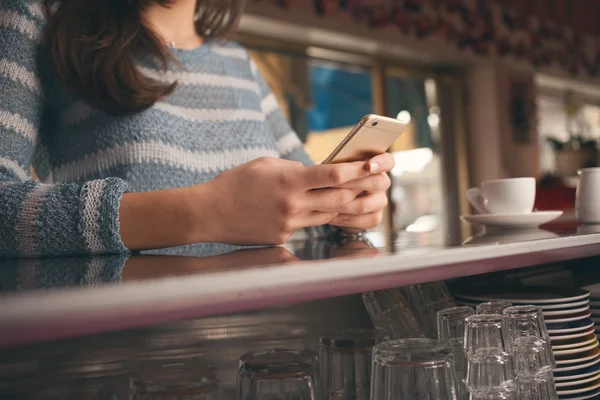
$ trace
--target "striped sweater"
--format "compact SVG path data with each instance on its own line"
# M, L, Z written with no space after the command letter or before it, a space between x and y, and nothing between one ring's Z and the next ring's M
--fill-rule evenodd
M172 65L166 73L142 62L138 65L144 74L160 80L180 82L175 92L146 111L125 117L113 117L92 108L60 86L41 49L44 18L39 0L3 0L0 4L0 257L46 256L81 254L120 253L127 251L119 236L118 210L121 196L126 191L137 192L193 185L208 181L223 171L263 156L288 158L308 164L310 160L279 108L276 100L244 49L237 44L217 41L209 42L194 50L171 49L181 66ZM34 168L40 182L31 179L30 165Z

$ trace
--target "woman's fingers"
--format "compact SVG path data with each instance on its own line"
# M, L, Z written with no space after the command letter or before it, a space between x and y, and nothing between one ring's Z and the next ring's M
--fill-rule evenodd
M336 213L314 211L305 216L303 226L308 227L312 227L324 225L329 224L338 214Z
M367 163L367 169L372 173L378 173L389 172L394 168L395 164L395 159L390 153L384 153L371 158Z
M378 211L372 213L359 215L345 214L340 214L334 217L330 222L331 225L342 227L357 228L357 229L366 230L371 229L379 225L383 218L383 211Z
M361 193L358 191L349 189L327 188L318 190L311 191L306 194L307 203L306 208L313 211L330 212L339 213L341 209L353 201Z
M302 184L309 189L314 189L334 187L352 181L367 177L371 175L366 162L351 162L350 163L330 164L324 164L306 167L299 173L298 178Z
M388 205L388 199L385 192L379 192L377 193L369 194L357 197L353 200L338 210L339 214L347 214L358 215L367 214L383 210Z
M369 193L362 196L358 195L364 190L354 190L346 189L333 188L329 189L324 189L308 192L303 209L324 212L331 212L341 214L350 214L354 215L367 214L377 211L383 210L388 204L388 199L385 191L380 191L373 193Z
M335 188L340 188L356 190L362 192L384 192L390 187L391 181L389 177L386 173L381 173L375 174L362 179L352 181L341 185Z

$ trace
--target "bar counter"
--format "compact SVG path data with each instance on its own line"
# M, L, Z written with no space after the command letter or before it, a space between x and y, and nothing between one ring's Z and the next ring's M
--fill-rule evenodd
M136 254L98 257L0 260L0 300L0 347L19 345L154 325L173 321L199 318L288 305L388 288L462 277L600 255L600 233L580 227L552 232L545 230L500 232L475 235L459 245L433 244L415 233L410 240L396 238L393 252L373 248L362 242L350 243L341 246L319 241L293 241L283 247L261 248L247 248L216 244L202 244Z

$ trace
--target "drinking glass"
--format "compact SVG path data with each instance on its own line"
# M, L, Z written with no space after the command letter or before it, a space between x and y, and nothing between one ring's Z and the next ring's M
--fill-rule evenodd
M373 366L371 382L371 400L457 400L456 381L453 362L450 349L445 346L441 346L437 340L418 338L383 342L375 346L373 352Z
M542 309L535 306L515 306L505 309L504 314L506 319L505 324L511 351L515 354L519 350L519 346L530 347L529 350L521 349L527 352L528 362L529 363L535 362L537 366L542 369L538 372L550 371L556 367L556 363L552 351L550 339L544 319ZM533 366L524 364L522 373L526 375L534 373L532 370ZM535 344L535 348L530 348ZM525 358L520 361L525 362Z
M512 306L512 303L501 301L496 302L487 302L477 305L476 310L476 314L502 314L505 309Z
M443 281L438 281L436 282L431 282L407 286L410 298L413 302L423 304L439 304L444 303L448 305L448 307L455 305L453 298Z
M530 337L521 337L516 339L513 347L514 351L516 374L520 377L530 377L535 376L541 373L550 373L556 365L554 359L551 349L549 352L547 343L534 336Z
M504 315L507 319L507 326L509 337L513 340L519 337L534 336L549 343L550 339L544 319L542 308L535 306L525 305L523 306L513 306L504 310Z
M481 395L497 391L509 392L515 390L515 372L512 354L499 352L494 348L491 349L479 350L476 355L468 357L466 384L470 393Z
M365 306L375 328L379 329L389 336L390 339L396 339L422 336L419 326L411 310L407 305L406 301L397 289L387 289L374 292L363 293L362 298Z
M320 386L323 392L322 400L332 400L336 399L343 400L370 400L370 386L372 359L373 346L381 340L382 335L374 330L347 330L337 333L321 337L319 354L320 370Z
M318 372L316 357L312 352L305 350L276 349L268 351L249 353L242 356L239 361L238 376L238 400L316 400L316 393L319 393L316 379Z
M554 378L551 372L537 376L526 378L519 377L517 380L517 400L557 400L559 399L556 388Z
M462 306L460 307L455 307L442 310L437 313L438 339L441 344L448 345L451 349L454 360L457 382L457 395L459 399L465 399L468 394L465 382L467 367L467 360L464 348L464 340L465 334L466 318L474 314L473 307Z
M499 354L508 353L508 346L506 334L504 327L504 319L502 315L494 314L478 314L466 318L465 344L464 344L467 357L473 357L481 353L485 355L494 354Z
M444 309L438 312L437 315L438 339L441 344L450 344L458 342L463 343L465 335L466 318L475 314L472 307L464 306L456 307Z
M424 337L433 338L437 338L437 312L443 309L454 307L456 305L444 282L429 282L400 288L401 292L405 293L405 297L409 300L409 304Z

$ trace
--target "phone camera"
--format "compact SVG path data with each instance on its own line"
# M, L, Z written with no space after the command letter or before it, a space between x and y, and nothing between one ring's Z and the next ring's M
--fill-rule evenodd
M372 122L371 126L373 126L373 127L378 125L378 121L373 121L375 122Z

